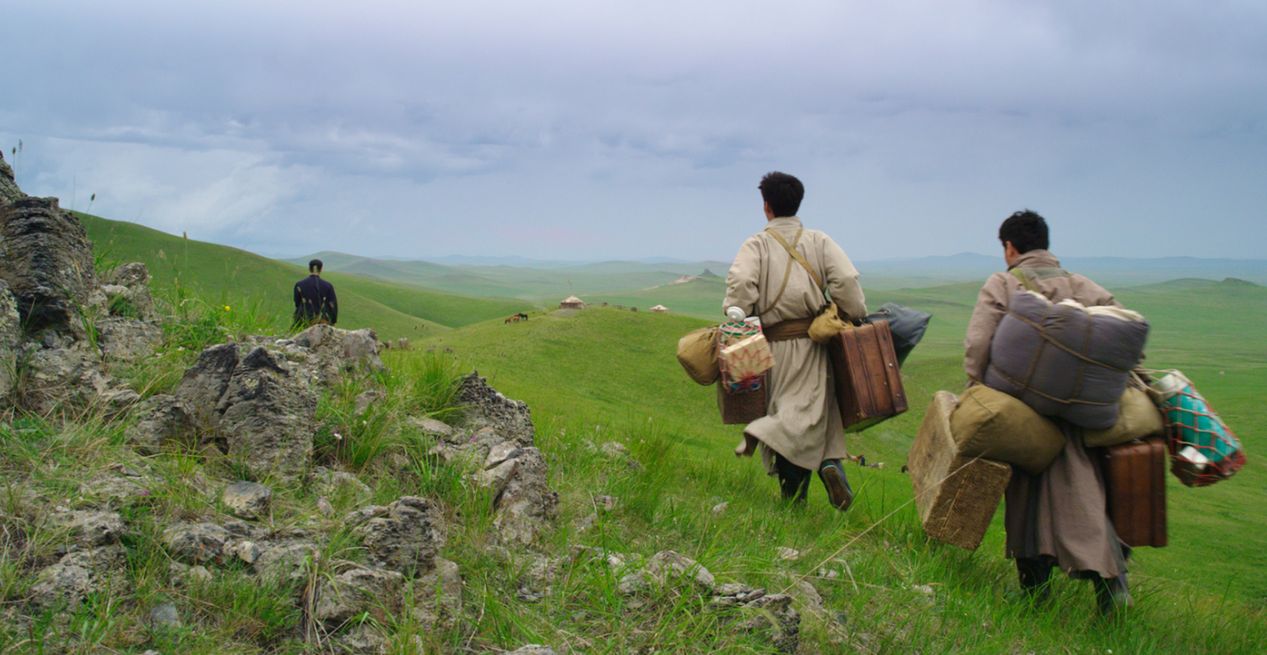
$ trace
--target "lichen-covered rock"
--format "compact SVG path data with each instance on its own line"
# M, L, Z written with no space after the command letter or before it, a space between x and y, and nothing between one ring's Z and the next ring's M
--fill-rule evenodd
M300 581L306 579L308 565L318 553L317 546L310 541L298 539L270 543L261 547L262 551L252 566L262 578L289 581Z
M85 346L44 348L37 344L28 342L22 346L21 358L25 361L23 379L17 404L28 411L47 415L62 409L98 409L111 416L124 412L141 400L139 394L105 373L99 357Z
M741 626L743 630L767 636L771 643L782 653L796 653L799 643L800 616L793 606L793 598L786 594L767 594L741 606L752 614Z
M229 455L237 459L257 478L273 477L281 481L292 481L301 477L310 467L313 444L313 431L317 401L314 391L288 374L264 348L258 346L240 361L219 404L221 412L219 428L227 444Z
M558 495L547 487L547 465L541 452L532 446L518 450L516 456L501 463L498 467L512 466L504 486L494 500L495 517L494 523L503 540L526 545L535 542L540 534L551 526L558 514Z
M506 438L513 440L522 446L532 446L535 438L535 429L532 422L530 410L524 402L510 399L488 385L486 380L473 372L461 381L457 397L458 404L463 407L466 425L471 428L490 427L498 434Z
M257 519L267 515L270 507L272 496L272 490L268 487L258 483L247 481L238 481L226 486L221 496L222 503L236 516L246 519Z
M277 349L285 359L292 363L298 376L318 385L326 386L338 380L345 372L359 370L365 371L382 369L383 365L378 355L379 345L374 330L364 329L349 331L321 324L312 326L292 338L275 341L270 347Z
M434 503L424 498L409 496L401 498L385 507L374 507L357 510L344 523L354 526L354 533L360 537L372 563L412 577L424 574L433 568L436 555L444 541L441 512Z
M16 183L13 169L4 159L2 151L0 154L0 212L3 212L4 207L25 196Z
M399 606L404 577L399 572L376 568L356 566L333 577L321 580L317 588L317 596L313 617L329 627L337 627L353 617L366 612L384 617L392 615Z
M47 330L78 335L84 333L79 310L87 304L89 292L97 286L93 264L92 248L84 228L74 216L59 209L57 198L22 197L14 200L0 212L0 279L7 281L17 301L23 327L27 334L35 335Z
M176 559L187 563L198 564L221 560L224 556L225 548L232 536L224 527L210 523L181 523L169 527L163 532L162 541L169 555Z
M697 562L672 550L665 550L654 555L641 570L628 574L621 579L618 586L620 592L625 595L632 595L645 592L653 584L664 585L676 580L690 581L703 593L712 593L716 587L715 577L709 571Z
M125 530L125 525L122 518L118 512L97 510L69 510L52 512L48 517L52 524L65 531L76 544L85 547L95 547L118 543Z
M0 280L0 409L11 407L15 404L15 388L18 380L17 375L18 348L21 336L20 319L17 309L17 301L9 290L7 282Z
M228 387L239 360L237 343L230 342L209 347L200 354L194 365L186 371L176 391L176 396L184 402L193 412L192 416L195 426L204 433L213 433L217 431L219 415L217 408Z
M337 498L341 496L350 496L358 500L367 500L372 494L372 489L353 474L345 471L318 466L314 469L311 478L313 491L318 495L329 498Z
M329 638L327 643L333 652L342 655L383 655L387 653L389 645L388 641L378 629L369 625L361 624L342 631Z
M424 627L430 630L453 627L461 617L463 583L457 563L438 557L434 561L434 568L428 573L417 580L414 586L415 599L412 614Z
M104 290L107 295L107 309L111 315L151 321L157 317L149 285L150 275L144 263L134 262L121 265L106 275Z
M162 341L162 331L156 324L133 318L121 317L110 317L96 321L95 326L99 346L104 357L109 360L117 362L134 362L151 355Z
M140 453L150 455L159 452L164 444L171 442L180 443L193 443L198 441L193 419L193 412L185 402L174 396L165 394L159 394L144 400L134 409L134 415L140 416L139 420L125 431L125 439Z
M73 610L91 594L104 590L108 581L113 578L121 579L126 561L125 550L120 546L115 544L94 549L73 551L64 556L56 563L42 569L37 575L36 582L30 590L30 601L36 608L51 608L64 605Z

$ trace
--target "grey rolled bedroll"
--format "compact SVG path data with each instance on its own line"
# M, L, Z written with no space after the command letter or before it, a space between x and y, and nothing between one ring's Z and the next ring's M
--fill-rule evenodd
M1112 427L1117 420L1120 400L1132 370L1141 360L1149 329L1148 323L1137 313L1117 307L1085 307L1073 301L1054 303L1036 292L1018 291L1011 298L1008 311L994 334L984 384L1018 398L1042 415L1061 418L1086 429L1100 430Z

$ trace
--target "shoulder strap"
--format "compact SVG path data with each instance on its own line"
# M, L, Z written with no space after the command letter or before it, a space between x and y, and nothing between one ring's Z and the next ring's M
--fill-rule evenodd
M817 288L823 291L824 295L827 295L821 278L817 272L813 270L806 258L774 230L767 228L767 232L786 249L790 256L802 266L809 274L813 280ZM798 230L797 236L799 241L800 230Z
M793 263L791 259L789 259L779 291L771 302L767 305L765 309L757 312L757 316L762 316L776 306L786 289ZM793 243L799 242L803 230L799 228L793 240ZM786 243L776 234L775 236L780 239L780 243Z
M1041 294L1041 292L1037 286L1024 272L1020 267L1010 269L1010 272L1021 284L1026 290Z

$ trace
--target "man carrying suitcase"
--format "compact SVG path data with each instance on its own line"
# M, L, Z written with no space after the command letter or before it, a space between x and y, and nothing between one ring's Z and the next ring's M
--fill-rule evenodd
M783 497L794 502L804 502L812 472L816 471L826 487L830 504L844 512L854 499L840 460L847 456L842 421L833 389L827 348L809 339L808 324L824 305L824 293L808 272L791 255L788 248L795 249L816 272L837 306L851 317L862 318L867 313L857 271L843 251L826 233L805 229L796 215L805 192L798 178L779 172L770 172L759 182L767 224L765 230L745 240L729 271L723 308L738 307L747 315L760 317L776 363L767 376L767 415L745 426L745 441L750 446L739 453L751 455L758 443L767 472L778 476Z
M1107 615L1132 603L1126 583L1126 552L1108 515L1104 479L1096 458L1083 444L1082 430L1060 419L1054 419L1066 438L1064 449L1044 472L1033 476L1015 467L1006 494L1005 525L1007 536L1007 557L1015 558L1022 590L1036 598L1044 598L1052 567L1058 566L1072 577L1094 581L1099 609ZM1062 270L1056 257L1048 251L1049 235L1045 219L1026 209L1015 213L1004 221L998 231L1008 272L994 273L982 287L969 324L965 344L965 370L973 383L981 383L989 366L992 337L1007 311L1012 294L1027 288L1040 293L1055 303L1069 298L1086 306L1117 305L1111 293L1088 278Z

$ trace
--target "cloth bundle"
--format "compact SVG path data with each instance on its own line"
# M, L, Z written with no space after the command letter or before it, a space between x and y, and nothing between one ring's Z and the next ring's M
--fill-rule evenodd
M1150 386L1165 416L1168 444L1172 460L1172 471L1186 486L1206 486L1230 477L1246 463L1240 440L1214 411L1201 394L1197 392L1188 378L1178 371L1171 370L1156 379Z
M922 340L932 315L909 307L893 303L885 303L877 310L866 317L864 322L869 323L881 320L888 322L899 366L903 363L915 346Z
M1053 303L1042 295L1031 291L1019 291L1012 296L1007 314L996 329L991 345L990 362L984 377L985 384L1022 400L1041 415L1059 417L1086 429L1098 430L1111 428L1117 421L1121 396L1125 390L1130 372L1141 360L1149 328L1147 321L1138 313L1115 307L1086 307L1072 300Z
M982 385L973 385L961 395L949 419L951 432L960 456L977 457L1013 464L1032 474L1037 474L1046 469L1064 447L1065 439L1059 427L1014 397Z
M762 386L764 375L774 364L773 356L761 330L760 322L755 320L748 321L728 321L720 326L717 346L719 354L718 358L722 388L729 393L738 393L757 390Z
M1089 447L1108 447L1155 435L1162 435L1164 431L1164 423L1162 415L1157 406L1147 392L1134 386L1129 386L1121 397L1118 421L1111 428L1104 430L1085 430L1084 435L1084 444Z

